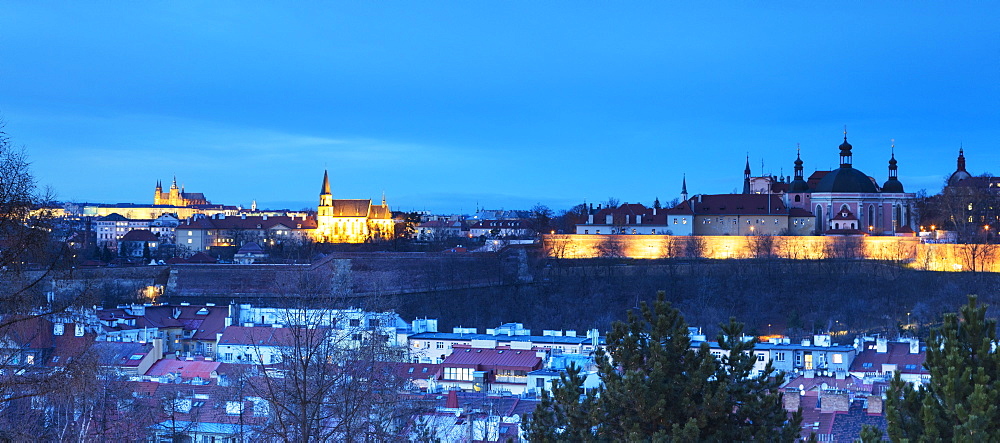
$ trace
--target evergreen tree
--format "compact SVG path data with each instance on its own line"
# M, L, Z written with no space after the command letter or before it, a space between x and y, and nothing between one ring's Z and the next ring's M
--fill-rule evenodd
M148 263L151 259L151 253L148 242L143 242L143 258L145 263L144 264Z
M664 295L662 291L651 307L644 303L639 315L629 312L627 321L615 323L608 337L607 352L599 351L597 355L598 372L603 384L596 395L580 395L582 380L577 371L569 372L562 377L551 397L544 395L529 426L529 440L538 441L742 441L750 440L793 441L799 435L801 418L797 413L790 421L783 408L778 388L784 379L774 374L770 364L759 374L754 375L754 340L743 340L742 325L733 321L722 326L718 342L726 355L719 359L713 357L707 342L692 350L688 326L679 311L664 300Z
M925 366L931 374L929 384L916 388L901 380L898 372L891 382L886 401L889 438L895 441L927 442L932 441L1000 441L1000 354L996 349L996 319L986 319L986 306L978 304L976 296L970 294L968 304L962 307L958 313L945 314L942 326L932 331L928 344Z

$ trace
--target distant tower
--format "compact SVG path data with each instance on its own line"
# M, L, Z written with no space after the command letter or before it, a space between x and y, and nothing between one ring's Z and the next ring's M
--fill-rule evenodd
M744 172L744 179L743 194L751 194L751 189L750 183L751 172L749 164L749 156L747 156L745 169Z
M162 184L160 180L157 180L156 187L155 187L153 204L157 205L164 204L161 202L162 196Z
M844 132L844 142L839 146L840 152L840 163L841 168L852 168L852 146L847 140L847 129L845 125Z
M800 155L800 151L797 147L797 157L794 163L794 178L789 187L789 192L791 193L808 191L808 183L804 180L803 169L803 162Z
M888 179L884 184L882 188L882 192L891 193L903 193L904 189L902 184L898 179L898 171L897 162L894 156L894 141L891 148L891 157L888 163Z
M964 156L964 148L960 146L959 154L957 160L957 168L955 172L950 176L947 182L949 186L958 184L961 181L970 178L971 174L968 173L966 169L966 160Z
M682 179L682 186L681 195L682 201L687 201L688 199L688 192L686 186L686 175L685 173Z

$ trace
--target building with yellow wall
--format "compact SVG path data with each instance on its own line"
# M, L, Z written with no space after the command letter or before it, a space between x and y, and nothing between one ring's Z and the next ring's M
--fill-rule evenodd
M392 237L394 230L394 221L390 210L383 195L381 205L374 205L371 199L334 199L330 189L328 174L325 170L320 194L316 220L317 226L313 233L314 241L341 243L361 243L376 239L388 239Z

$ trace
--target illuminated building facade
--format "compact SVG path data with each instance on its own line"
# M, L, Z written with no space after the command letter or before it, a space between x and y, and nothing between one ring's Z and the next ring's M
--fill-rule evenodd
M186 193L182 187L178 187L176 181L175 177L168 191L163 193L162 185L158 180L154 192L154 205L186 206L199 205L208 205L209 203L203 193Z
M818 171L812 174L807 182L803 175L803 163L799 155L795 161L795 175L784 194L787 205L794 208L801 208L814 213L816 234L827 234L912 235L917 222L915 203L915 193L907 193L898 178L897 162L893 153L888 162L888 178L881 187L872 177L852 167L852 145L848 142L845 130L844 140L840 147L840 168L832 171Z
M380 205L373 204L371 199L334 199L330 189L328 173L324 171L316 220L317 226L313 233L314 240L323 242L344 243L360 243L377 239L389 239L393 236L395 223L384 196Z

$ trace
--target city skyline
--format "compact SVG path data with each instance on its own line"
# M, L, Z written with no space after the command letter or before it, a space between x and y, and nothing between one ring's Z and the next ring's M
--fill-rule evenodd
M314 207L324 168L329 170L334 198L386 198L392 209L471 213L476 207L526 209L539 202L559 211L581 202L670 200L679 196L683 174L691 194L738 191L747 154L754 173L791 174L798 144L807 173L835 168L844 124L854 148L854 166L882 183L894 138L900 179L908 192L936 193L953 170L958 149L963 145L971 173L1000 172L996 143L1000 136L1000 32L995 29L1000 7L973 3L915 5L906 3L823 5L721 3L716 5L645 5L630 8L596 4L300 4L288 7L238 4L48 5L13 1L0 6L0 24L5 30L0 47L0 114L14 143L26 146L38 184L52 186L62 201L151 203L154 184L172 178L215 203L294 209Z

